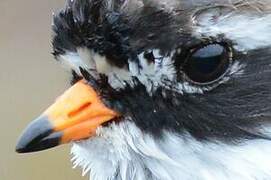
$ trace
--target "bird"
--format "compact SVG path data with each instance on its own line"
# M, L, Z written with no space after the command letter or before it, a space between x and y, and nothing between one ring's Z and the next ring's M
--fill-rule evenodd
M16 148L17 153L30 153L49 149L64 144L71 143L72 164L76 167L81 167L83 175L88 175L91 180L264 180L271 179L271 61L271 2L267 0L120 0L67 0L64 8L53 14L52 33L52 53L56 60L70 72L71 87L66 91L43 113L26 127L18 141Z

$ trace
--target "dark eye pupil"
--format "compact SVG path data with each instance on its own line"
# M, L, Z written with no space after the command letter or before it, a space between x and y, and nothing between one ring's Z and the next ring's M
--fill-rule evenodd
M215 80L222 76L226 71L228 67L230 62L229 53L227 49L227 48L222 45L218 44L211 44L206 46L205 46L194 51L190 54L183 68L187 76L193 81L199 83L207 83Z
M191 60L195 64L195 68L201 73L206 74L212 73L217 67L220 63L221 55L222 55L224 50L223 47L216 44L217 45L210 45L197 51L197 52L192 55Z

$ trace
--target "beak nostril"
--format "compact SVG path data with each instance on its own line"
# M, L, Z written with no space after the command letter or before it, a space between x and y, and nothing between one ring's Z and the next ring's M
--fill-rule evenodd
M91 102L87 102L85 103L78 108L74 110L69 113L68 112L68 117L70 117L70 118L75 116L79 113L83 111L89 107L89 105L90 107L92 103Z
M83 80L76 83L68 90L36 120L31 123L30 124L23 133L16 147L17 152L21 153L38 151L48 149L63 144L88 138L96 135L96 129L103 123L111 120L118 116L118 113L106 107L101 100L100 97L90 85Z

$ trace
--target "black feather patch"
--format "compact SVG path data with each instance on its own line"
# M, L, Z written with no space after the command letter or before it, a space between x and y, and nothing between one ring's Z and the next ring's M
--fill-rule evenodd
M130 30L125 21L118 12L110 11L105 6L106 1L100 0L86 1L88 0L78 0L74 1L69 1L68 6L54 17L54 22L53 29L54 33L53 44L54 50L53 54L56 56L60 54L64 54L66 52L76 52L76 48L81 47L86 47L100 54L106 56L110 61L108 62L120 67L122 67L127 64L127 60L131 55L128 37Z
M243 74L233 77L229 81L210 91L203 94L176 94L169 90L158 89L152 96L147 92L146 87L138 82L136 87L127 86L127 88L120 92L112 92L105 98L105 102L111 107L116 109L132 119L136 124L139 127L144 131L159 137L163 130L171 131L180 134L188 133L200 141L221 141L231 143L243 142L243 140L254 139L270 139L270 137L264 133L263 128L270 127L271 121L271 70L270 66L271 62L271 49L263 49L249 52L247 55L242 56L242 59L237 59L246 65Z
M53 54L56 56L70 52L76 52L77 47L86 47L105 57L110 64L120 67L124 67L128 63L128 59L137 61L137 55L142 52L152 49L159 49L162 54L167 54L184 42L190 40L189 29L187 25L187 17L182 15L182 11L172 14L152 6L146 6L138 8L133 14L126 13L120 9L122 1L114 1L114 8L108 8L106 0L78 0L74 1L69 1L65 9L64 9L54 16L53 30L54 32L53 42L52 42L54 50Z
M71 86L72 85L81 80L83 78L79 76L76 72L72 70L72 74L70 82Z
M94 80L81 68L81 73L94 84L106 104L120 112L125 116L130 116L137 126L146 132L159 137L164 130L177 133L181 136L188 133L200 141L242 142L247 139L268 138L262 129L271 125L271 67L271 48L248 51L245 55L233 59L245 65L244 72L238 75L232 75L227 82L203 94L180 94L160 88L152 95L148 93L145 86L139 83L135 77L135 87L128 86L120 91L113 90L108 84L107 76L103 76L98 80ZM84 46L102 55L106 56L109 62L119 67L124 67L129 59L136 60L138 53L154 49L159 49L162 55L173 51L178 47L183 47L196 40L190 34L191 30L189 26L191 18L189 15L190 9L176 11L172 14L152 6L145 6L134 11L133 15L125 14L118 10L119 4L114 8L108 9L105 0L75 0L69 2L66 8L54 17L54 24L53 29L55 33L53 43L55 56L68 52L76 52L76 48ZM151 53L144 55L152 61ZM202 41L200 38L195 41Z

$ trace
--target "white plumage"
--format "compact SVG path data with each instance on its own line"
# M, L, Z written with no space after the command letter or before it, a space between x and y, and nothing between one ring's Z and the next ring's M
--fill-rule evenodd
M90 180L103 180L107 179L130 180L144 180L148 179L159 180L230 180L267 180L271 175L271 156L265 156L271 153L271 142L266 140L256 140L248 141L238 145L217 143L199 142L187 134L187 136L182 137L170 132L164 132L164 139L155 139L139 130L133 123L128 121L117 124L113 124L109 127L99 128L96 138L91 139L74 144L71 151L74 156L72 160L75 166L79 166L83 168L83 174L90 173ZM117 178L115 175L120 172Z

